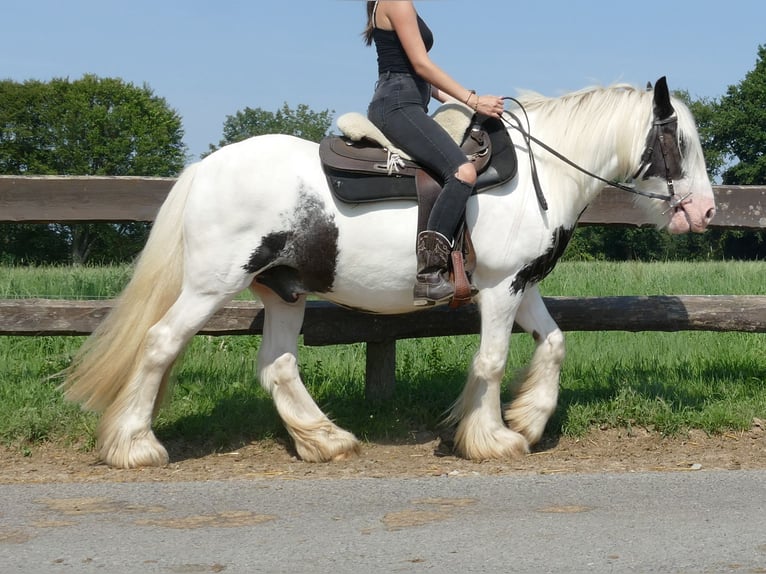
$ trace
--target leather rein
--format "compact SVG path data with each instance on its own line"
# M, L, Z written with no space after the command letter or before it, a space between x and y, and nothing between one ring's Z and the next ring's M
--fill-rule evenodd
M665 118L659 118L655 115L652 128L647 137L646 145L641 157L641 163L633 176L633 180L642 175L645 180L651 174L655 152L654 144L659 141L659 148L663 161L663 170L658 174L664 177L668 191L667 195L638 190L634 185L608 180L582 167L531 134L527 112L521 103L513 97L506 96L502 99L514 102L522 112L526 121L526 130L518 116L507 110L500 115L506 125L520 132L527 146L533 182L538 200L542 209L547 212L548 206L543 193L531 144L533 142L560 160L588 176L620 190L645 197L667 201L669 205L668 211L680 205L690 194L680 198L675 193L673 179L682 176L680 161L681 153L676 144L673 149L669 149L666 135L675 135L678 119L675 113ZM507 120L506 115L513 119L515 123Z

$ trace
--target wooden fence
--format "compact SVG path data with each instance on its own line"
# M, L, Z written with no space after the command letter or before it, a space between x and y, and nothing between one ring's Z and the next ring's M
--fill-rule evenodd
M174 181L169 178L119 177L0 176L0 223L97 222L151 221ZM563 331L677 331L688 330L766 332L766 296L716 296L545 297L549 310ZM454 310L442 307L401 315L373 315L350 311L325 302L313 301L308 304L302 333L305 345L324 345L363 342L367 345L366 380L368 398L383 398L393 392L396 343L397 339L473 334L479 331L479 312L473 305ZM0 335L80 335L90 333L112 306L112 301L80 301L37 299L0 300ZM715 190L718 211L712 227L731 229L766 229L766 186L717 186ZM647 223L641 211L633 207L632 196L608 187L580 218L580 225L643 225ZM212 335L261 334L263 326L263 309L259 302L233 302L219 311L200 333Z

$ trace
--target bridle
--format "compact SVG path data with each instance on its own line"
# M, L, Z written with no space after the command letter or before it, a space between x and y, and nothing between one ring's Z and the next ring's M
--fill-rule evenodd
M669 209L673 209L682 203L691 193L679 198L675 193L674 180L683 177L682 159L683 155L677 134L678 124L678 118L675 112L664 118L658 118L656 111L652 128L647 137L644 151L641 158L641 163L632 178L636 179L640 176L645 180L656 175L665 179L668 192L667 198L663 197L669 204Z
M500 116L506 125L520 132L526 143L535 191L542 210L547 210L548 206L540 184L535 160L531 144L533 142L570 166L585 174L606 184L627 192L645 197L667 201L669 206L666 212L679 206L690 194L679 198L675 193L674 180L683 177L682 156L677 136L678 118L674 112L663 118L659 117L655 108L652 127L647 137L640 164L631 179L635 180L640 177L645 180L651 177L664 177L668 194L660 194L637 189L634 185L615 181L610 181L585 169L532 135L529 127L530 123L525 108L516 98L506 96L502 99L514 102L522 112L526 121L526 130L519 117L506 109ZM514 121L507 120L506 115Z

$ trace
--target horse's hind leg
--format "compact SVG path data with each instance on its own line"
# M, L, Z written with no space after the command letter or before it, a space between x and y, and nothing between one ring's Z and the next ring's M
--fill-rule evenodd
M301 296L296 303L286 303L268 288L253 283L252 289L264 304L265 318L262 343L258 353L258 371L261 384L271 394L278 412L294 442L297 453L304 460L310 462L323 462L347 458L358 453L360 444L354 435L338 427L320 410L307 391L300 377L297 364L297 341L303 321L305 306L305 296Z
M187 290L183 291L165 315L148 330L134 375L102 416L97 433L100 458L111 466L123 468L165 465L168 461L167 451L156 438L151 428L153 418L158 408L157 399L166 384L175 360L195 333L201 328L218 308L232 296L220 293L204 295Z
M528 288L516 316L516 321L524 330L532 335L536 343L536 348L530 364L518 375L514 384L514 400L504 409L503 416L509 427L525 436L531 445L538 442L542 435L547 422L555 410L558 399L560 370L565 354L564 336L548 312L536 286Z

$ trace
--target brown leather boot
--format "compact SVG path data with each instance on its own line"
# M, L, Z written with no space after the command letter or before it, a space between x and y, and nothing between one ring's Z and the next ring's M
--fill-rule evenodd
M431 305L451 299L454 293L454 286L449 280L448 266L453 243L439 232L426 230L418 234L416 249L417 261L417 270L416 283L414 289L414 305L419 306Z

